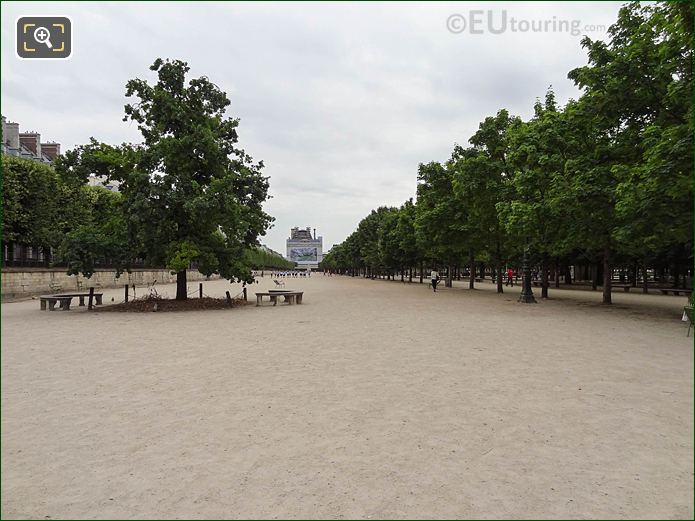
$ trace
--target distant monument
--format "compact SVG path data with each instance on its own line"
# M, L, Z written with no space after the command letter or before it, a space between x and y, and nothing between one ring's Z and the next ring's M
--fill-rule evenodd
M316 229L313 230L313 238L311 226L304 229L296 227L291 229L291 236L286 240L287 248L287 258L291 261L296 262L299 268L308 269L318 269L318 265L321 261L323 257L322 246L322 236L316 237Z

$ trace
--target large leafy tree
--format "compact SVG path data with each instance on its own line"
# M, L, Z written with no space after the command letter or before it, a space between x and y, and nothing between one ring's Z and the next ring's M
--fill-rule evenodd
M502 109L493 117L488 117L479 125L479 129L469 140L472 147L465 149L457 145L450 161L450 166L454 171L454 190L465 209L469 242L471 251L485 252L487 257L493 260L497 274L497 291L502 294L502 265L505 255L507 236L504 224L501 220L497 210L497 204L501 201L505 201L509 182L509 168L508 164L509 146L509 128L519 123L518 118L510 116L507 110ZM519 234L519 230L514 230L513 233ZM471 286L475 277L471 277Z
M356 232L359 246L359 256L367 269L365 275L374 279L383 266L382 258L380 254L379 245L379 230L386 215L392 212L392 208L380 207L376 210L372 210L370 214L360 221Z
M693 44L692 7L691 3L668 3L649 5L633 2L621 8L617 21L609 30L610 38L608 42L585 39L581 43L589 52L589 65L571 71L569 77L585 90L580 102L570 108L572 120L579 123L580 132L589 132L589 152L592 165L583 165L579 174L591 172L587 182L600 204L585 209L599 209L599 219L604 225L600 233L604 254L604 302L610 302L611 252L621 250L647 258L668 247L689 244L692 234L692 107L691 103ZM570 165L575 167L587 161L584 155Z
M530 121L515 125L510 133L509 148L510 184L513 189L513 197L505 201L500 201L497 206L510 233L514 233L528 241L528 247L540 258L543 299L548 297L548 257L561 253L562 239L567 236L566 224L560 205L555 204L554 197L558 189L557 180L563 171L565 163L569 156L568 143L565 139L562 112L558 110L553 91L548 90L544 103L537 101L534 107L534 116Z
M442 263L448 267L448 274L446 285L451 288L453 267L457 264L463 253L470 244L471 237L467 226L468 220L463 208L453 192L453 173L447 166L436 162L431 162L426 164L419 164L415 227L418 241L423 247L423 254L430 259L432 264Z
M413 267L422 261L422 248L420 243L417 238L415 223L417 214L415 205L411 198L400 207L398 214L398 221L396 227L396 231L398 238L398 246L402 256L403 265L409 267L409 282L412 282Z
M401 277L403 277L404 253L401 249L400 244L400 238L398 234L399 209L395 208L389 208L383 213L377 233L378 239L378 247L381 265L386 269L389 277L396 270L401 270Z
M177 273L177 299L186 299L186 270L194 261L203 274L220 273L224 278L250 280L250 272L243 253L270 225L272 219L261 208L268 195L268 178L261 176L262 162L256 163L237 145L238 119L224 117L230 102L227 95L205 77L185 81L189 68L185 62L157 59L149 69L157 73L157 82L153 85L142 79L133 79L126 84L126 95L138 100L125 106L126 118L136 122L145 142L138 148L135 183L125 182L133 189L128 206L139 211L139 226L135 227L149 258L160 260ZM142 173L147 175L147 183L140 182Z
M251 281L251 264L247 252L270 225L272 218L263 211L262 204L268 197L268 178L261 174L262 162L255 163L237 144L238 120L224 115L230 102L226 94L206 77L185 80L190 67L185 62L157 59L150 68L158 77L154 84L139 78L128 81L125 94L135 100L125 106L125 120L135 121L143 137L142 144L114 147L94 142L68 155L62 168L77 178L94 172L120 181L128 248L151 265L163 265L177 273L176 299L186 299L186 271L192 264L205 275L217 273L225 278Z

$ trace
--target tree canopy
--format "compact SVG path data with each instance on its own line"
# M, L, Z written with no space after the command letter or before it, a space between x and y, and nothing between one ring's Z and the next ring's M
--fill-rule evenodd
M157 59L149 69L157 74L155 84L139 77L126 83L126 96L134 100L125 106L125 121L135 121L143 138L143 143L115 146L93 141L67 153L57 166L66 179L82 179L94 173L119 181L122 198L123 236L108 246L120 250L124 269L128 269L128 260L138 257L150 264L163 265L177 273L177 299L186 299L186 272L192 265L205 275L220 274L223 278L251 281L251 264L246 251L257 244L258 237L266 232L273 219L263 211L262 204L268 197L269 178L262 176L263 162L257 162L237 145L239 120L225 115L230 102L226 94L206 77L185 79L190 69L185 61ZM67 255L85 257L81 252L93 251L102 238L84 233L68 245Z
M556 266L590 262L595 276L603 271L603 303L611 303L611 277L616 262L640 264L644 274L648 264L672 267L676 275L683 266L692 266L692 81L693 9L690 3L661 2L647 5L634 2L622 6L606 41L583 39L581 43L588 53L588 65L571 70L567 76L583 91L580 97L559 107L551 87L534 106L534 115L526 122L502 109L482 121L466 147L455 145L449 161L422 163L417 171L417 200L383 212L372 212L344 242L335 246L323 261L331 269L353 273L367 266L388 270L400 265L409 267L424 259L432 266L456 266L468 264L472 288L477 263L493 263L500 293L502 264L518 265L521 252L527 247L541 272L544 298L548 296L548 271L551 261ZM377 241L381 248L364 247ZM373 220L383 220L382 226L373 225ZM401 228L392 223L403 221Z

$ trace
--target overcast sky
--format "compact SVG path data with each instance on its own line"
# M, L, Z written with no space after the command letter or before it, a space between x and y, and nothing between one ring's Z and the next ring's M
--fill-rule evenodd
M191 77L205 75L227 93L232 102L227 114L240 118L240 143L254 158L264 160L273 195L265 209L277 219L262 242L283 254L291 226L315 227L324 238L324 250L344 239L373 207L399 204L415 195L417 165L422 162L447 160L455 142L465 144L481 120L501 108L528 118L534 102L552 84L561 103L579 94L567 77L567 71L588 62L580 43L582 35L603 39L622 2L493 2L407 3L312 3L308 4L196 2L110 3L8 2L2 3L2 115L20 124L20 131L40 131L42 139L61 142L64 150L86 142L91 137L114 144L141 141L135 125L122 121L126 80L135 77L153 79L148 67L157 57L184 59L191 67ZM73 25L73 56L69 60L35 61L18 59L15 54L15 24L18 16L69 15ZM548 20L548 32L521 32L528 22ZM500 30L506 9L506 31L495 35L487 29L486 15L493 8L493 29ZM576 21L580 34L552 29L563 21ZM483 18L475 28L483 34L471 34L472 17ZM470 10L487 10L472 16Z

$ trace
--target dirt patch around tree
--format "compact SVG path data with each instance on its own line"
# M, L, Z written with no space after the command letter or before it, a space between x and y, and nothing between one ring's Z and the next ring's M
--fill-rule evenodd
M248 302L240 298L233 298L229 301L225 298L213 298L209 297L197 298L189 298L185 300L178 300L157 296L148 295L148 296L134 299L128 302L124 302L117 304L109 305L95 309L96 311L105 312L156 312L179 311L195 311L215 309L228 309L248 305Z

